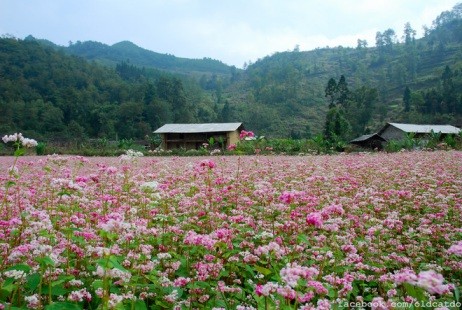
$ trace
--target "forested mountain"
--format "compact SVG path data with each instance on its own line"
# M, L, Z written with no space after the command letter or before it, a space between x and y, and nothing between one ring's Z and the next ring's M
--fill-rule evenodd
M32 137L73 138L77 137L142 138L164 123L173 122L192 122L243 121L246 127L260 135L298 138L323 133L325 137L335 136L345 140L361 134L377 130L385 121L462 124L462 3L449 11L441 13L420 39L415 39L416 31L406 22L401 35L391 28L377 32L375 46L359 38L357 48L329 47L308 51L293 50L274 54L261 59L241 70L211 59L190 60L148 51L126 41L110 46L95 42L77 42L61 48L46 40L6 38L0 39L0 133L23 131Z
M206 94L192 78L180 77L153 70L147 71L123 62L112 68L89 62L80 57L66 55L63 51L58 51L32 40L20 40L13 38L2 38L0 43L0 133L21 131L32 137L62 139L72 139L90 137L105 137L109 139L124 138L142 138L166 122L180 122L211 121L216 118L212 102Z
M61 50L68 54L82 57L88 60L96 62L114 67L121 62L127 61L134 66L159 69L175 73L196 74L230 74L232 70L236 70L236 68L225 64L220 61L205 57L202 59L190 59L177 57L173 55L153 52L140 47L129 41L124 41L111 45L107 45L99 42L91 41L83 41L72 42L66 47L57 45L47 40L39 40L29 35L25 40L30 41L37 41L44 45L52 47L57 50Z
M326 92L329 80L333 79L337 85L343 75L349 94L340 105L342 112L351 125L346 138L350 138L368 131L374 131L383 126L385 121L462 124L461 110L462 82L462 4L458 4L453 10L441 13L435 20L430 28L425 28L425 36L420 39L415 39L416 32L409 23L403 24L402 35L390 28L377 33L375 47L368 47L369 42L359 39L357 48L321 48L307 52L295 51L277 53L259 60L247 68L243 79L232 85L223 94L224 101L228 100L232 116L253 125L256 131L281 135L291 134L296 137L322 132L325 128L326 114L329 109L329 96ZM404 92L408 89L407 106L403 102Z

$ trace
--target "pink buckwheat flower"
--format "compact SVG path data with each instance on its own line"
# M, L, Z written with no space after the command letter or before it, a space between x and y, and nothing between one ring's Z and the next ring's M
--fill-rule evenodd
M311 267L301 266L296 263L288 264L280 271L281 278L289 287L296 287L299 279L312 280L320 273L316 268Z
M255 294L256 292L257 296L268 296L276 292L279 287L280 286L276 283L272 282L269 282L264 285L257 284L255 290Z
M412 284L416 284L417 280L417 276L414 271L413 271L409 269L402 269L402 270L395 274L391 276L392 280L397 284L401 284L406 282Z
M24 299L27 303L27 307L31 309L37 309L41 307L41 305L40 298L38 294L34 294L34 295L24 297Z
M383 298L379 297L374 297L371 303L371 309L374 310L388 310L389 308Z
M448 254L453 254L458 256L462 256L462 241L460 241L452 245L451 246L447 251Z
M449 287L447 284L443 284L444 280L442 275L432 270L423 271L418 274L417 285L423 288L427 291L432 294L437 294L442 295L449 292Z
M214 161L210 160L205 160L201 161L201 162L199 166L202 168L206 168L213 169L216 165Z
M295 290L288 286L284 286L286 287L280 287L277 289L277 293L287 300L292 300L296 299L297 295L297 293Z
M313 212L309 214L308 214L306 218L306 222L308 225L312 225L318 228L322 227L323 223L322 215L318 212Z
M85 300L86 301L91 301L92 297L90 293L84 288L84 289L73 291L69 294L68 299L69 300L75 302L81 302Z
M180 277L176 279L175 279L173 283L175 287L183 287L187 285L191 280L191 278Z

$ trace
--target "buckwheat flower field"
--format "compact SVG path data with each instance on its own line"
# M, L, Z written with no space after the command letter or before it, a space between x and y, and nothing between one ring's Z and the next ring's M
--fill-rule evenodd
M338 155L333 156L155 157L93 158L56 156L40 157L0 157L0 309L341 309L363 308L384 309L457 309L459 305L462 273L462 153L453 151Z

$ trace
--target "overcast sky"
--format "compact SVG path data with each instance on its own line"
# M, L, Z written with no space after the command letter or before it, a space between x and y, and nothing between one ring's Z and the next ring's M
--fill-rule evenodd
M209 57L240 68L247 62L278 52L292 50L298 44L301 51L312 50L318 47L356 46L358 39L367 40L369 46L375 45L375 32L392 28L401 40L405 22L409 22L417 32L417 37L422 37L422 25L431 26L432 21L443 11L451 9L462 0L0 0L0 35L8 34L22 39L30 34L37 38L47 39L57 44L67 46L69 42L93 40L111 45L126 39L142 47L156 52L172 54L178 57L193 58Z

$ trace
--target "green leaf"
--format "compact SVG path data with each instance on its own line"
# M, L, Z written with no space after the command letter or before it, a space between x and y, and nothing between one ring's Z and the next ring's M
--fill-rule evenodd
M251 268L253 267L251 267L247 264L246 263L245 268L252 276L256 275L254 273L254 270Z
M55 266L55 262L48 256L44 256L46 257L40 257L36 258L36 261L43 267L53 267Z
M25 154L25 150L24 148L20 148L16 150L15 149L14 155L15 157L22 156Z
M426 300L425 294L423 289L419 287L416 287L408 283L403 283L403 285L408 295L417 299L417 301L421 302Z
M159 306L163 308L167 309L171 308L171 305L164 301L160 300L156 300L156 306Z
M456 302L459 302L460 294L459 289L456 284L454 287L454 294Z
M51 294L55 296L59 296L64 295L68 293L68 290L64 288L64 287L61 283L60 285L52 286L51 290Z
M21 271L25 271L23 272L28 273L31 269L28 265L22 264L17 264L19 265L15 265L8 268L7 271L16 270Z
M369 302L371 302L373 300L374 296L373 294L368 294L364 296L364 301Z
M3 285L2 286L2 291L6 291L8 296L10 294L19 286L12 283L6 283L7 281L9 282L9 280L15 280L13 279L7 279Z
M305 234L300 234L297 236L297 240L300 244L301 242L305 243L309 243L309 242Z
M331 287L329 287L328 290L328 296L332 299L334 299L337 295L337 291L335 290Z
M214 303L214 307L221 308L226 308L227 305L226 304L224 300L216 300Z
M204 288L206 289L210 287L210 284L206 282L202 281L197 281L195 282L194 283L194 287Z
M79 310L83 309L82 307L77 304L68 302L55 302L45 307L45 310Z
M118 262L117 258L113 255L112 254L109 258L109 260L113 267L119 270L126 272L128 272L127 269L126 269Z
M252 297L257 301L258 309L267 309L265 302L265 297L256 295L255 293L252 293ZM269 300L269 298L267 298L266 301L267 303Z
M103 280L95 280L92 284L92 286L95 290L99 288L103 288Z
M27 288L32 291L34 291L39 285L41 280L41 276L39 273L35 273L28 276L27 277Z
M0 301L4 301L10 296L11 293L12 292L3 288L1 289L0 290ZM1 302L0 303L1 305Z
M134 305L134 309L137 310L147 310L147 308L145 302L142 300L136 300L135 304Z
M52 282L51 285L53 287L61 284L74 279L76 277L72 276L63 276L65 277L61 277L57 280Z
M107 260L108 259L99 258L101 259L96 260L96 264L104 268L111 268L110 262L109 264Z
M255 268L254 269L265 276L266 276L272 273L272 271L271 270L264 267L262 267L257 265L253 267Z
M123 302L118 303L115 307L115 308L112 309L116 310L125 310L125 306L124 306Z
M15 185L17 184L13 181L7 181L6 184L7 189L8 188Z

